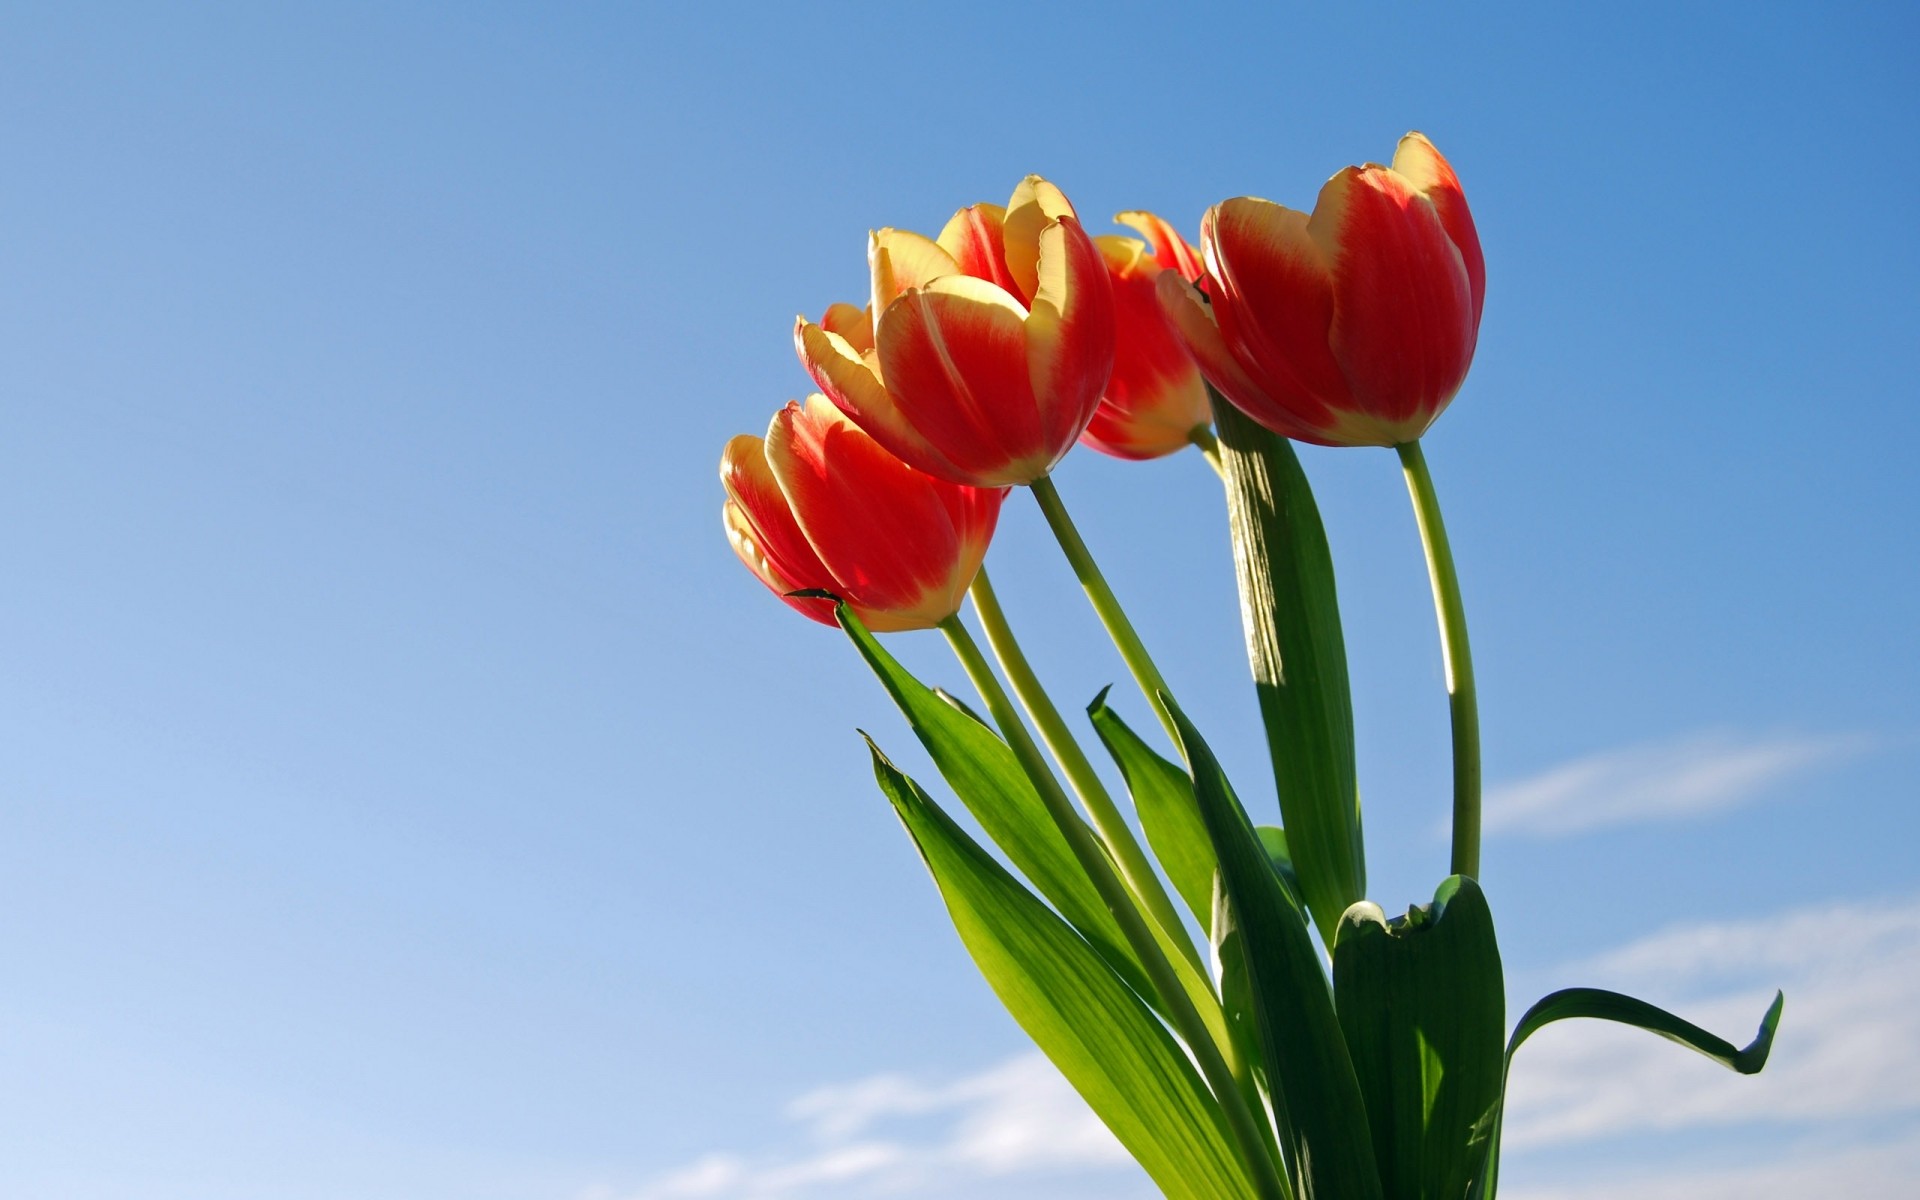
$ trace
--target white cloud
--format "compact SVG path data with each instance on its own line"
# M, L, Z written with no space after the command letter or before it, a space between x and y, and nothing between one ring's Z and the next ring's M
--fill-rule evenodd
M709 1155L657 1179L630 1196L630 1200L779 1200L852 1195L920 1195L951 1188L958 1194L979 1194L966 1184L1039 1172L1138 1172L1125 1151L1043 1056L1032 1052L946 1084L928 1085L891 1073L806 1092L788 1105L786 1116L807 1128L809 1146L785 1156ZM875 1137L876 1128L892 1124L913 1126L886 1138ZM617 1195L600 1188L595 1196Z
M1770 789L1793 775L1858 754L1871 746L1871 739L1860 735L1750 737L1720 732L1695 735L1684 739L1590 754L1529 778L1490 789L1484 801L1483 826L1487 832L1563 836L1614 825L1692 817L1728 811L1763 798Z
M1852 1200L1905 1200L1920 1174L1920 896L1887 904L1828 904L1747 920L1683 923L1589 959L1523 975L1521 1004L1556 986L1592 985L1635 994L1740 1043L1750 1037L1776 986L1789 998L1772 1061L1761 1075L1744 1078L1652 1034L1598 1022L1564 1022L1538 1033L1516 1057L1507 1123L1503 1196L1522 1200L1796 1200L1808 1196L1845 1196ZM856 1197L1056 1196L1081 1183L1103 1198L1154 1194L1124 1151L1042 1056L1030 1052L964 1078L934 1084L891 1073L817 1089L792 1100L784 1115L801 1130L800 1147L788 1153L713 1154L697 1159L632 1192L597 1188L581 1200L820 1200ZM1719 1160L1706 1162L1669 1139L1651 1160L1640 1137L1716 1129ZM1610 1155L1605 1179L1570 1154L1578 1146L1609 1142L1625 1152ZM1734 1166L1724 1160L1730 1142L1741 1148Z
M1843 1197L1847 1200L1911 1200L1920 1171L1920 1131L1909 1130L1901 1142L1837 1149L1804 1148L1737 1165L1619 1174L1610 1171L1604 1180L1585 1179L1572 1185L1532 1185L1512 1171L1502 1172L1501 1200L1664 1200L1808 1200L1812 1198Z
M1679 925L1594 959L1555 971L1552 986L1590 984L1641 996L1734 1041L1746 1042L1777 986L1787 993L1787 1006L1771 1061L1761 1075L1744 1079L1659 1037L1590 1020L1549 1026L1515 1056L1507 1129L1511 1149L1590 1140L1638 1131L1662 1131L1766 1122L1822 1123L1920 1112L1920 898L1890 905L1834 905L1796 910L1761 919Z

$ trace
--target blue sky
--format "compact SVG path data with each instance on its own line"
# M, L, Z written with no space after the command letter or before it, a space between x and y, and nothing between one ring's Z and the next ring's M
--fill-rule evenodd
M1466 581L1493 784L1484 870L1518 1002L1565 982L1627 987L1744 1035L1776 982L1790 997L1775 1068L1743 1081L1672 1049L1580 1030L1541 1036L1523 1067L1507 1191L1519 1200L1802 1195L1815 1176L1889 1198L1920 1168L1920 945L1917 398L1913 10L1906 5L1302 6L921 6L8 6L0 34L0 1194L64 1200L802 1200L822 1196L1145 1197L981 985L866 770L856 724L917 768L906 731L841 638L789 614L735 564L719 531L719 447L807 389L788 342L791 317L861 293L869 226L924 229L1040 170L1090 217L1146 206L1193 230L1206 204L1246 192L1304 207L1326 175L1425 130L1461 173L1488 254L1489 296L1474 374L1427 442ZM1335 550L1353 669L1374 898L1391 910L1426 897L1444 869L1446 716L1425 576L1396 464L1387 452L1306 450ZM1174 686L1252 800L1265 774L1216 486L1196 456L1136 466L1079 452L1056 478ZM1122 677L1028 501L1013 497L990 559L1001 594L1063 705ZM936 637L903 635L889 645L934 682L960 682Z

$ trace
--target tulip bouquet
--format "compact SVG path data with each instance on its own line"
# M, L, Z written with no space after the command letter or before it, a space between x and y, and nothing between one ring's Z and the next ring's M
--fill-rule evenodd
M1458 178L1427 138L1409 133L1388 166L1347 167L1328 180L1310 214L1246 196L1223 201L1201 219L1199 251L1152 213L1119 215L1141 237L1090 236L1060 189L1033 175L1002 206L980 203L959 211L935 238L888 228L870 235L871 299L796 323L795 348L821 393L776 413L765 438L736 436L723 453L724 525L738 557L792 608L846 632L995 854L869 740L875 775L936 882L963 944L1009 1011L1167 1196L1197 1199L1484 1200L1495 1193L1506 1072L1516 1049L1541 1026L1572 1016L1622 1022L1665 1036L1745 1074L1762 1069L1781 1011L1778 997L1744 1049L1646 1002L1583 987L1547 995L1507 1028L1501 963L1479 869L1480 757L1475 688L1460 588L1420 438L1460 388L1474 352L1486 281L1479 240ZM1367 895L1348 678L1329 545L1292 442L1393 448L1401 460L1426 553L1446 670L1453 752L1451 866L1430 902L1391 919ZM1279 824L1256 823L1178 702L1096 563L1048 474L1077 442L1131 460L1196 448L1223 481L1250 666L1270 748ZM1089 727L1125 785L1132 821L1028 662L982 565L1002 506L1013 487L1029 490L1168 741L1162 753L1101 695L1088 706ZM947 637L986 714L908 674L874 635L931 628ZM969 599L986 648L959 616Z

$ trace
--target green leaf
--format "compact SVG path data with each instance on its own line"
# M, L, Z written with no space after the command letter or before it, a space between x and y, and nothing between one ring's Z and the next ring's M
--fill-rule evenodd
M1016 867L1142 996L1156 995L1135 955L1011 750L989 727L915 679L880 646L844 603L837 611L842 626L896 703L949 786Z
M1272 826L1256 826L1256 833L1267 853L1270 862L1284 884L1289 890L1296 905L1304 907L1298 878L1294 869L1285 831L1281 828Z
M1339 917L1365 894L1365 871L1349 683L1332 563L1325 532L1308 483L1289 441L1262 428L1216 395L1214 408L1227 480L1228 509L1248 653L1268 740L1281 812L1303 896L1325 943L1331 947Z
M1098 735L1123 774L1149 846L1172 885L1205 931L1210 929L1215 856L1194 799L1192 784L1183 768L1156 753L1106 704L1108 689L1103 689L1087 710Z
M932 873L963 943L1005 1007L1166 1195L1181 1200L1252 1200L1254 1194L1234 1154L1221 1111L1184 1052L1149 1010L1075 931L1048 909L973 840L869 741L877 778Z
M1184 769L1155 753L1105 702L1108 691L1104 689L1087 708L1096 730L1125 777L1149 845L1177 892L1210 937L1216 864L1212 847L1194 801L1192 785ZM1205 975L1192 969L1170 933L1154 926L1156 933L1185 990L1227 1056L1236 1077L1242 1079L1251 1111L1260 1112L1263 1106L1246 1069L1258 1055L1250 1028L1232 1029L1234 1014L1225 1008Z
M1208 746L1170 697L1163 694L1180 736L1183 753L1191 767L1195 796L1219 863L1219 890L1212 924L1216 945L1240 936L1251 1003L1287 1162L1299 1197L1321 1200L1382 1200L1380 1180L1372 1158L1365 1106L1334 1008L1332 993L1304 913L1272 867L1267 853Z
M1571 1018L1600 1019L1647 1030L1695 1051L1745 1076L1760 1073L1769 1056L1784 1006L1784 993L1777 992L1752 1041L1743 1048L1649 1003L1619 993L1593 988L1571 988L1549 994L1527 1010L1514 1030L1507 1046L1505 1072L1510 1072L1513 1055L1530 1036L1550 1023ZM1469 1194L1472 1200L1492 1200L1496 1192L1505 1084L1503 1076L1501 1096L1481 1120L1479 1151L1485 1163Z
M1353 905L1343 917L1332 956L1336 1007L1365 1100L1383 1189L1388 1196L1428 1200L1462 1200L1479 1161L1471 1139L1475 1124L1499 1098L1503 1074L1504 984L1490 911L1475 880L1455 875L1442 882L1430 907L1417 907L1390 923L1377 905L1365 902Z
M985 728L992 729L990 723L980 714L960 698L942 688L931 689L938 698Z

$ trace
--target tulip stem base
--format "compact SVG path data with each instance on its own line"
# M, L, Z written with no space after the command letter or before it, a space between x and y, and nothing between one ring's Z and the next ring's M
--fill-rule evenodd
M1431 475L1418 440L1396 446L1401 459L1427 561L1436 608L1445 667L1451 722L1454 784L1451 855L1451 873L1479 879L1480 865L1482 767L1476 690L1464 610L1457 571Z
M1211 1031L1184 988L1101 845L1071 803L1028 732L1024 722L969 631L956 614L938 624L1075 857L1113 916L1163 1004L1163 1011L1188 1048L1223 1111L1240 1155L1261 1200L1284 1200L1289 1194L1251 1109L1246 1104L1237 1081Z
M1133 895L1202 976L1208 972L1164 886L1097 772L1036 675L1014 635L984 567L977 574L969 592L988 644L1020 703L1038 729L1041 738L1066 775Z
M1063 552L1134 679L1176 747L1182 744L1176 726L1159 693L1172 693L1077 530L1050 478L1043 476L1028 485Z

